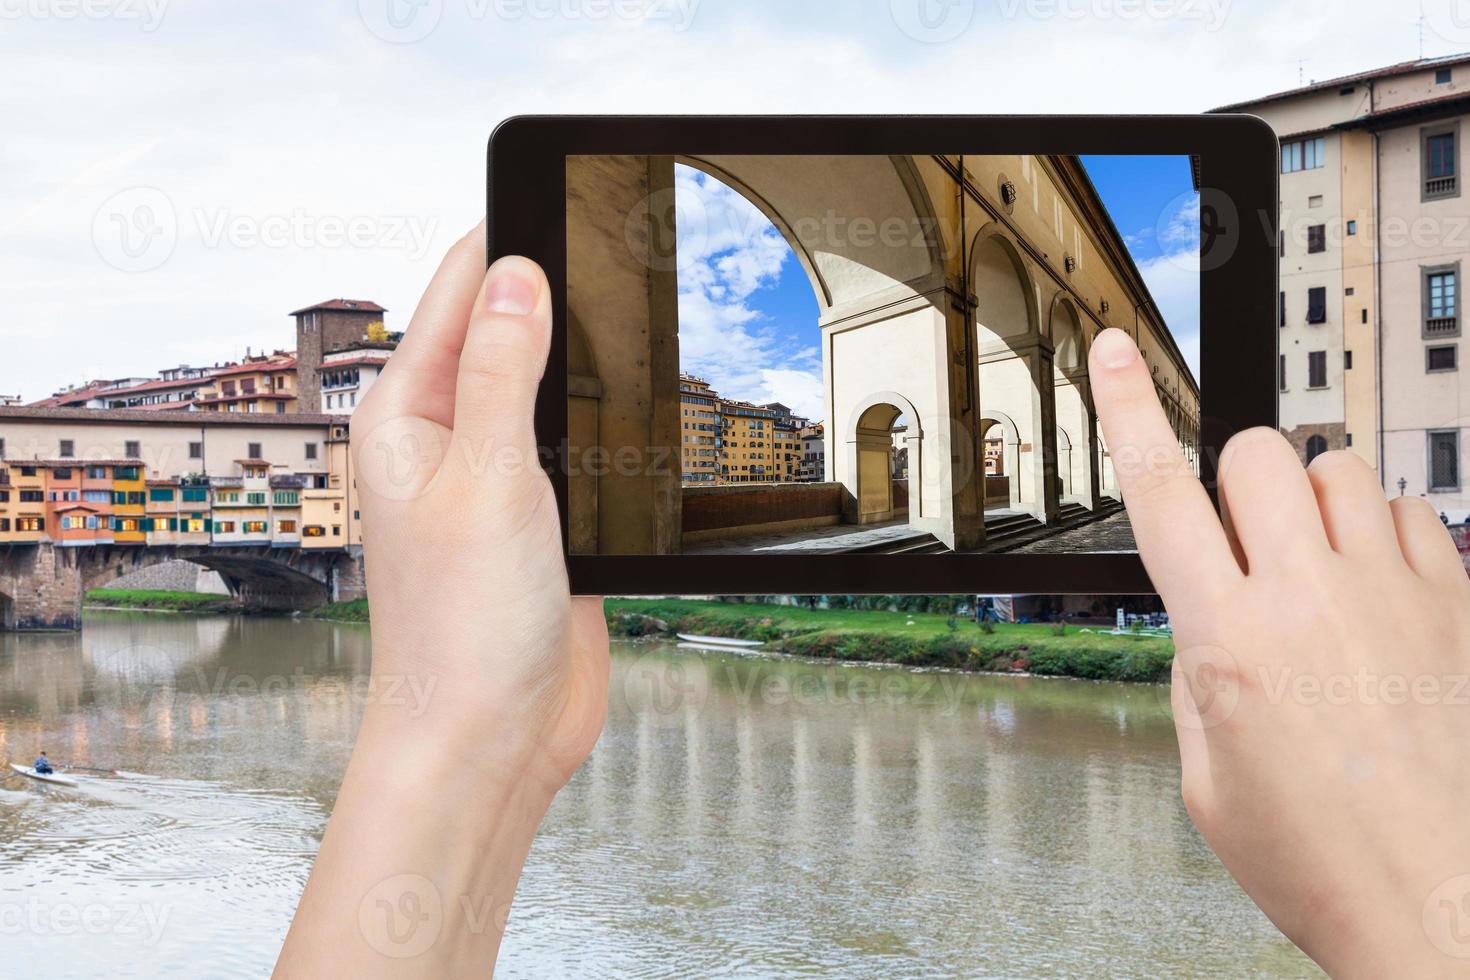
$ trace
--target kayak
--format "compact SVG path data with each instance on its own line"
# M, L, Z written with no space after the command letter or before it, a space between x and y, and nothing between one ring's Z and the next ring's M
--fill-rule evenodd
M759 647L763 645L763 641L757 641L676 633L678 638L687 642L706 645L746 648Z
M19 774L35 780L55 784L75 787L79 785L75 779L60 773L38 773L33 768L11 763L9 768Z

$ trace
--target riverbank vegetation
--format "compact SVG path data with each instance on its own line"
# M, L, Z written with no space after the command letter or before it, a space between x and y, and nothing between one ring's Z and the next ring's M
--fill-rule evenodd
M1118 681L1157 682L1168 680L1173 654L1172 641L1166 637L1112 633L1070 625L990 623L982 625L946 612L897 611L888 609L815 608L760 603L675 599L608 599L607 610L610 634L621 637L668 636L680 633L762 641L768 650L809 657L1000 672L1014 672Z
M238 611L237 603L233 596L221 594L152 590L109 589L95 589L86 593L84 599L85 605L97 607L142 609L182 613L205 614L231 613Z

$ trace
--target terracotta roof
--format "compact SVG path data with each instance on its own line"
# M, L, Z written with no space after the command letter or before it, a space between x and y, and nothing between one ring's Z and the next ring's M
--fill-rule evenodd
M355 300L338 298L326 301L294 311L288 315L295 316L312 311L336 311L382 313L388 310L371 301Z
M238 458L233 461L244 465L259 466L264 466L268 467L272 465L270 461L258 458Z
M78 502L69 502L63 506L58 506L53 509L57 512L61 512L81 509L95 512L99 510L97 506L84 502L76 501Z
M185 411L141 411L137 409L100 409L24 406L0 406L0 421L33 419L47 421L146 423L170 423L196 426L219 425L309 426L347 425L351 417L346 415L309 413L240 413Z
M278 357L274 357L224 367L215 372L213 377L220 377L264 371L271 371L293 369L297 366L297 360L295 356L283 355Z
M1411 115L1433 109L1438 106L1455 106L1459 104L1470 103L1470 92L1463 91L1437 97L1380 109L1346 122L1338 124L1339 128L1351 128L1401 116Z
M1367 71L1314 82L1292 89L1219 107L1211 112L1230 112L1262 104L1356 83L1433 68L1442 68L1470 62L1470 52L1453 55L1403 62Z

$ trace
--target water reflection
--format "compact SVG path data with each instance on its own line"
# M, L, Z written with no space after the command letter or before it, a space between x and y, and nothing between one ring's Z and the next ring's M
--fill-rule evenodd
M501 976L648 976L837 974L847 977L1060 974L1302 975L1312 970L1233 886L1190 827L1177 800L1177 762L1166 708L1153 688L890 670L700 653L641 643L615 648L610 719L602 742L556 804L533 851L502 955ZM0 914L7 976L258 976L269 970L308 871L354 737L370 655L366 628L287 620L95 614L80 635L0 635L0 751L24 760L44 746L54 759L127 769L145 776L92 780L76 791L10 779L0 781Z

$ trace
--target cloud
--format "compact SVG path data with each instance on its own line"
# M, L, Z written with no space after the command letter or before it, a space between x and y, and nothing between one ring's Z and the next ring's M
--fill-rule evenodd
M1199 236L1200 202L1198 194L1190 194L1181 199L1172 211L1160 218L1158 240L1164 252L1138 264L1141 274L1164 320L1197 381L1200 377L1200 283Z
M707 380L723 397L758 403L781 401L800 415L818 419L823 412L822 373L819 350L801 340L796 331L802 325L776 322L761 307L759 293L776 285L785 274L800 275L794 254L780 233L751 202L707 174L680 165L676 172L679 267L679 324L681 369Z

